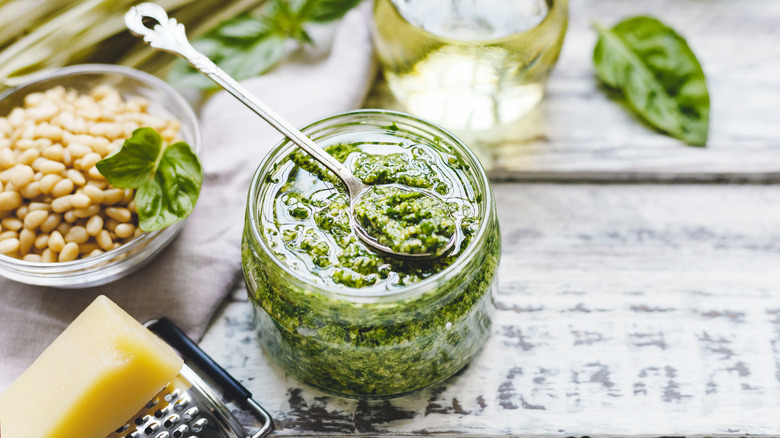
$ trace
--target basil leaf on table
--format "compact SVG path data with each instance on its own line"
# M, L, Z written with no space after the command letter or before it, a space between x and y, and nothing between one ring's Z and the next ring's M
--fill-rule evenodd
M180 142L165 146L160 135L153 128L139 128L126 140L121 148L115 153L97 163L97 168L110 184L119 188L137 188L135 199L140 228L147 232L161 229L186 218L192 213L199 195L203 178L201 165L197 156L186 143Z
M629 103L640 116L655 127L693 146L704 146L707 140L709 113L709 97L704 73L696 57L683 38L672 29L653 17L639 16L622 21L610 29L594 24L599 36L593 55L594 66L598 77L608 86L620 91Z

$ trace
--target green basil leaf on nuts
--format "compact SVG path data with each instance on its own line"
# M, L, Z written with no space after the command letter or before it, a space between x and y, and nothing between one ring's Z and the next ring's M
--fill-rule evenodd
M138 128L116 153L97 163L98 170L112 185L122 188L138 188L135 197L140 229L148 232L161 229L186 218L193 212L202 184L202 168L197 156L186 143L180 142L166 146L157 132L150 128Z
M162 138L158 132L150 128L141 128L134 131L132 136L125 141L121 149L95 164L98 170L115 188L138 188L146 181L153 177L156 169L156 163L162 148Z

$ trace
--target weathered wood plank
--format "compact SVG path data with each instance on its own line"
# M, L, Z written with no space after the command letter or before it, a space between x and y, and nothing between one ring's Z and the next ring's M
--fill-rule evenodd
M547 96L541 106L524 120L482 140L469 139L495 178L518 180L635 180L727 180L780 181L780 74L780 25L780 2L759 0L727 0L695 1L663 0L645 1L623 0L570 0L570 25L559 62L550 79ZM590 26L594 20L610 25L626 17L640 14L656 15L683 34L698 57L707 75L711 99L710 139L706 148L692 148L652 130L631 114L620 100L600 87L594 75L591 58L596 37ZM365 106L399 108L381 79L373 89Z
M354 401L328 396L285 375L258 346L251 324L251 307L240 289L212 325L201 345L254 393L256 398L274 414L278 434L407 435L453 432L460 434L545 436L780 435L780 262L780 207L780 192L771 186L498 184L494 186L502 228L503 246L497 314L491 338L477 359L461 373L441 385L402 398L379 402Z

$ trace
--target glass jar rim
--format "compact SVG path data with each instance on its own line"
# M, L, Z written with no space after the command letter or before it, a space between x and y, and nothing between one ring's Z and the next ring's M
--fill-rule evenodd
M380 109L361 109L336 114L313 122L301 129L304 133L318 127L325 126L330 122L356 116L388 116L420 124L424 127L432 129L439 135L448 139L470 161L469 165L474 171L476 191L482 195L480 206L480 224L472 239L475 244L468 245L451 265L431 276L411 285L392 290L385 290L378 292L357 288L334 288L303 277L278 259L261 234L258 209L263 181L267 174L265 170L297 148L289 139L282 139L260 162L251 181L247 199L247 218L251 237L269 257L278 269L322 294L357 303L371 303L388 300L393 301L423 294L441 279L459 271L478 254L495 213L494 202L491 192L488 178L479 160L466 144L443 127L428 121L402 112Z
M478 46L498 44L511 40L519 35L537 32L542 26L548 26L553 19L554 12L559 12L564 6L559 5L563 2L566 2L566 10L568 10L568 0L552 0L553 4L544 18L532 27L520 32L514 32L510 34L502 36L490 38L469 40L458 39L442 36L431 32L412 22L407 15L402 11L403 7L399 8L398 2L395 0L388 1L399 15L406 22L423 32L434 37L439 40L446 41L461 45L471 45Z

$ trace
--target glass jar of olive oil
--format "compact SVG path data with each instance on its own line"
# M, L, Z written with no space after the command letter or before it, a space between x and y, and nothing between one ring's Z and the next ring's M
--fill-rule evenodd
M458 131L484 131L516 121L529 112L543 99L545 82L560 53L568 20L568 2L562 0L375 0L373 27L375 48L389 86L395 96L409 112Z

